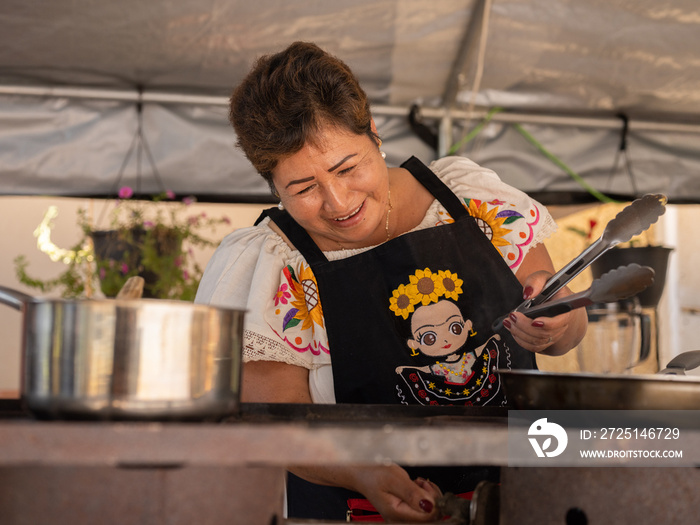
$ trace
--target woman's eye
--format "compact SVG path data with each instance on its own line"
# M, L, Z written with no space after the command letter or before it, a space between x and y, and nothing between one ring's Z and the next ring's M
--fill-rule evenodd
M354 166L343 169L337 173L340 175L344 175L347 174L351 171L353 170Z
M426 332L420 336L419 341L422 345L428 346L432 346L436 342L437 338L436 334L433 332Z
M460 335L463 331L463 326L460 322L455 322L450 325L449 329L452 334L456 335Z
M314 186L315 185L310 185L297 192L297 195L301 195L309 192Z

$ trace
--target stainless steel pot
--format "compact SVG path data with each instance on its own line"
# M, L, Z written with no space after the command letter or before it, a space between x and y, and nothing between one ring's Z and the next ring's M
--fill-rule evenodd
M0 285L0 301L23 312L23 333L21 395L26 408L39 418L130 419L162 420L215 419L233 414L238 409L241 371L241 354L244 311L176 301L139 299L73 300L35 298Z

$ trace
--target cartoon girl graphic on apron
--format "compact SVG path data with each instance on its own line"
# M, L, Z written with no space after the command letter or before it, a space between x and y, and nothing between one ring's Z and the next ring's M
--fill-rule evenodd
M501 336L495 333L483 344L475 348L469 348L469 339L476 335L471 319L465 319L455 301L462 293L463 280L448 270L434 273L427 268L412 275L409 284L400 286L392 294L390 309L403 318L410 318L410 336L406 342L413 358L422 355L434 359L434 363L422 366L409 364L396 367L396 373L403 378L409 391L418 402L436 405L462 403L466 405L485 404L498 393L499 385L496 370L497 344Z

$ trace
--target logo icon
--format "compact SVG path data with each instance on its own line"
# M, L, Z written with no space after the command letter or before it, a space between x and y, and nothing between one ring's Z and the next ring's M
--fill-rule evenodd
M555 457L560 455L565 449L568 443L568 438L565 429L557 424L552 422L548 422L546 418L542 418L535 421L530 427L528 432L528 436L537 436L528 438L534 450L538 457ZM550 450L553 445L553 437L556 441L556 448ZM545 438L541 445L537 438L541 439Z

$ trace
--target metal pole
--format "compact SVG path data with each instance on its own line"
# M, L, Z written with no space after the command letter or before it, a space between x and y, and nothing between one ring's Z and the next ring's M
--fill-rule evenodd
M229 98L225 96L214 96L151 92L140 93L135 90L112 90L76 87L61 87L0 85L0 95L103 100L150 103L191 105L228 106ZM619 118L607 117L586 117L562 115L521 113L504 111L491 117L493 122L579 127L587 127L601 129L621 129L623 123ZM628 129L638 131L652 131L700 134L700 124L657 120L644 120L630 119ZM471 112L454 108L450 110L440 107L419 107L419 118L440 120L448 116L453 121L483 119L487 114L487 110L482 109ZM372 114L399 117L408 117L411 107L405 106L372 105Z
M459 91L459 78L463 73L468 65L469 59L473 56L481 30L481 23L483 16L485 0L475 0L469 20L449 75L442 98L442 106L446 108L453 108Z
M621 118L607 117L584 117L564 115L520 113L505 111L494 115L490 118L494 122L577 127L587 127L599 129L621 129L623 125ZM700 124L666 121L642 120L630 119L628 125L630 130L641 131L655 131L700 134ZM453 120L480 120L487 116L488 110L477 110L471 113L462 110L452 109L449 113ZM435 108L419 107L419 118L432 119L442 119L448 112L445 108Z
M483 17L485 0L475 0L471 14L446 83L442 98L442 106L447 109L445 115L441 117L438 138L438 157L446 156L453 143L453 121L450 114L455 105L460 86L459 78L467 68L468 64L476 49L479 35L481 31L481 21Z
M440 119L438 134L438 148L437 153L439 158L447 156L452 144L453 122L451 117L448 113Z

